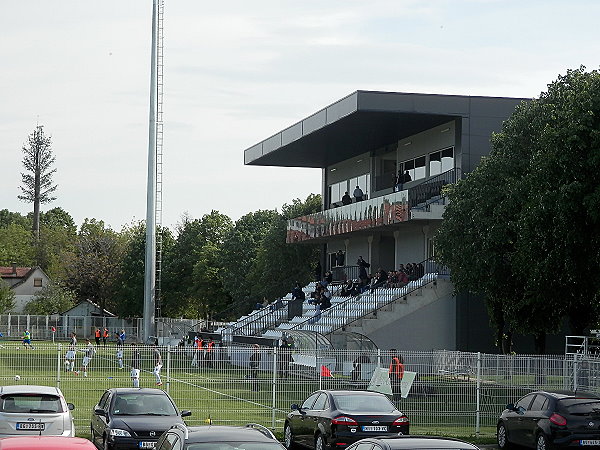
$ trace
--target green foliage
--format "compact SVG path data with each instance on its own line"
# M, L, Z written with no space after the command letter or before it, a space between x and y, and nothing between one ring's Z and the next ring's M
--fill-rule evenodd
M59 282L53 282L35 294L33 299L28 303L25 306L24 310L25 314L40 315L44 315L59 314L64 312L71 308L75 305L75 294Z
M79 301L89 299L110 311L116 307L115 300L115 293L116 281L122 261L124 250L124 243L120 234L105 226L104 221L86 218L79 231L75 252L65 257L66 282L68 287L75 292Z
M227 293L233 300L237 307L227 311L230 318L234 318L253 306L260 297L255 293L250 279L250 275L256 262L256 258L259 247L271 224L279 216L275 210L260 210L242 216L226 236L222 245L221 262L223 269L220 273L223 285Z
M176 316L184 314L196 317L212 309L214 305L222 302L225 296L220 274L215 275L214 269L222 270L221 261L217 254L224 241L225 236L229 233L233 225L229 217L213 210L210 214L206 214L200 219L191 220L186 217L179 227L176 240L170 251L165 253L164 263L163 294L163 313L168 316ZM207 300L206 295L214 296L214 302ZM210 286L210 290L205 293L201 290Z
M321 211L321 196L312 194L303 202L299 199L295 199L291 205L283 205L281 215L272 222L262 241L257 253L256 262L249 277L253 295L257 298L273 299L284 295L290 291L296 281L303 285L311 280L314 266L318 260L319 250L318 245L304 244L286 245L287 220L297 217Z
M543 352L545 334L559 330L563 316L568 318L575 333L580 334L586 327L597 326L600 309L600 281L596 275L600 261L600 213L600 186L597 182L600 160L600 75L598 71L585 72L583 67L558 77L538 99L521 104L503 126L502 132L494 135L492 154L483 160L476 170L449 191L450 201L436 239L436 247L441 261L449 266L457 289L484 295L500 340L506 331L535 335L537 350Z
M33 239L30 228L18 223L11 223L4 227L0 227L0 265L9 266L14 262L19 266L29 266L34 265L35 259L35 249Z
M15 303L15 295L9 285L4 280L0 279L0 315L10 310L14 307Z
M51 137L44 134L43 126L38 125L31 135L28 136L28 140L26 145L22 147L23 155L23 165L25 169L25 173L21 173L22 183L20 187L22 194L17 197L25 202L34 204L33 219L33 230L36 240L39 236L40 205L48 203L57 198L52 196L57 187L52 178L57 169L51 169L55 159L51 147Z

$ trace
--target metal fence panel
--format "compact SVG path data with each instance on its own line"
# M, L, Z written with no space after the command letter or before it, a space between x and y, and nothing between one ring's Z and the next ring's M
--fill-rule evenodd
M297 350L283 351L279 348L261 347L258 367L252 368L249 363L254 347L239 345L221 346L217 344L210 352L189 346L168 346L158 347L163 359L160 388L167 390L180 408L193 411L187 424L196 425L210 422L218 424L240 425L250 422L258 422L280 432L291 403L300 403L312 392L319 389L367 389L375 369L389 367L390 354L379 350L355 351L312 351ZM593 357L496 355L448 351L410 352L402 352L405 370L418 373L407 398L394 398L397 407L409 416L412 433L490 436L494 434L497 419L506 404L533 390L542 389L549 390L580 389L599 391L600 361ZM78 435L86 436L94 406L106 388L132 386L130 371L133 352L137 349L141 352L141 387L156 387L153 347L127 344L123 350L123 369L119 368L117 348L113 343L98 347L85 377L81 366L85 342L80 342L73 372L65 363L66 344L62 343L34 343L34 349L27 349L19 341L0 341L0 385L35 384L58 386L76 407L74 413Z

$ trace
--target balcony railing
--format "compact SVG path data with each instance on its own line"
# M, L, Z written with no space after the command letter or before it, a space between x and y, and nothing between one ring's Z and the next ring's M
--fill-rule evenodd
M365 229L405 222L409 220L409 209L440 195L444 185L456 182L460 177L460 169L452 169L413 186L409 189L384 195L367 200L288 220L286 243L292 243L339 235Z
M369 228L408 221L408 191L401 191L372 199L296 218L288 221L288 225L286 242L290 243L303 241L322 237L333 236Z

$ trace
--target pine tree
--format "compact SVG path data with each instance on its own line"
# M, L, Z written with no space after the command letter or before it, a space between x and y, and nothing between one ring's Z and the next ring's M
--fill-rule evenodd
M27 143L22 149L24 154L23 161L23 165L26 169L26 173L21 173L22 179L22 186L20 186L22 194L17 197L23 201L34 204L33 219L33 233L37 242L39 238L40 204L49 203L57 198L50 195L57 189L57 185L53 183L52 177L56 170L51 168L55 160L51 147L51 137L44 135L43 126L38 125L32 134L29 135Z

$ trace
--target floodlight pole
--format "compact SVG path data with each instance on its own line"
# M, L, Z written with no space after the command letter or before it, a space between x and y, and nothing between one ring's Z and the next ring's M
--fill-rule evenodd
M155 336L155 314L156 270L156 176L156 124L157 70L157 22L158 0L153 0L152 27L151 67L150 90L149 131L148 160L147 197L146 232L145 266L144 289L144 298L143 319L142 342L149 343L150 336Z

